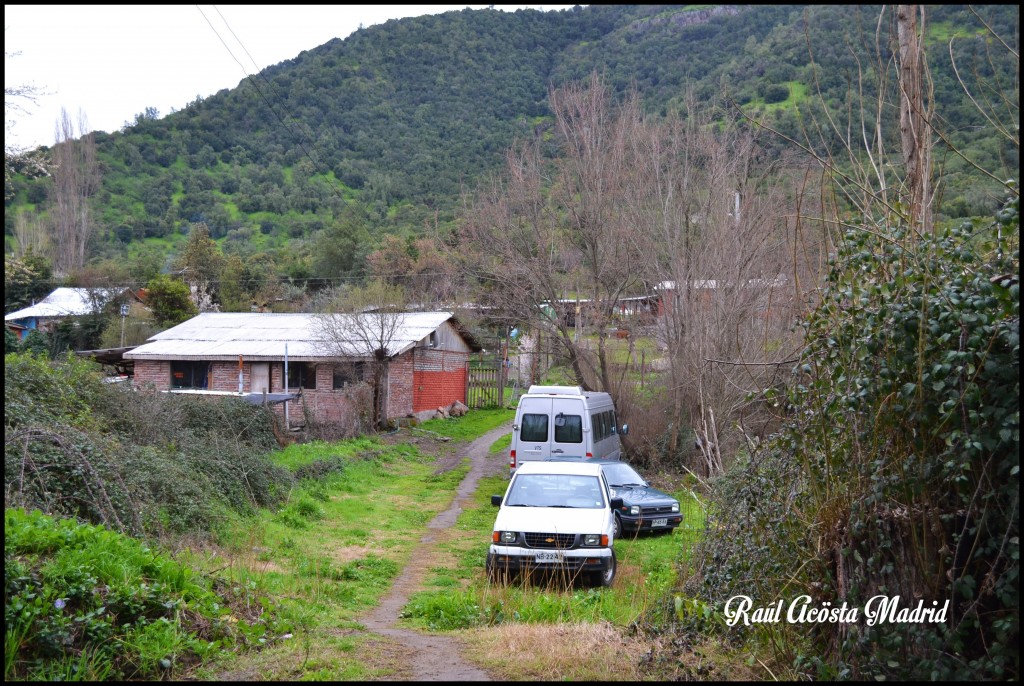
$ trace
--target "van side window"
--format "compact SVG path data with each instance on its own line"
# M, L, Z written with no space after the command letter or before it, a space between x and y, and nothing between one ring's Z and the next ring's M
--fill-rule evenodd
M611 431L614 435L618 433L617 419L614 410L611 410L610 413Z
M605 439L608 435L606 417L606 412L599 412L591 415L591 424L594 435L593 442L598 442Z
M601 438L602 440L611 436L612 435L610 419L610 411L605 411L600 414L601 420Z
M555 427L555 442L564 443L582 443L583 439L582 424L582 416L578 415L564 415L564 425Z
M522 419L520 433L520 440L531 442L544 442L548 441L548 415L544 414L523 414Z

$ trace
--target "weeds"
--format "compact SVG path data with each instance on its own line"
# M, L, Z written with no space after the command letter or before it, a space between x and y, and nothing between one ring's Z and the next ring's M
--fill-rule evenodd
M22 679L98 680L107 679L169 679L199 659L250 644L251 625L235 619L223 597L214 592L208 582L180 564L119 533L101 527L54 519L37 512L9 509L5 513L5 680Z

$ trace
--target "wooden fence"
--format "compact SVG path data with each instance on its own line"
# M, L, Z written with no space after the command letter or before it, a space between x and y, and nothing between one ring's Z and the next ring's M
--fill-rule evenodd
M501 367L470 365L467 395L467 405L471 408L502 406L504 399L505 370Z

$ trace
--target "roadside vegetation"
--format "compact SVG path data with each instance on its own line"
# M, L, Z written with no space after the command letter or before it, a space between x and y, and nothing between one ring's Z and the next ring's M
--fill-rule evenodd
M315 441L279 449L264 440L242 461L219 472L220 488L192 493L195 506L210 517L193 516L141 496L148 492L126 481L119 496L156 515L138 517L138 530L121 510L88 505L88 474L82 477L81 493L66 495L64 473L76 473L80 452L45 447L69 445L68 437L26 441L26 427L45 421L76 436L90 464L103 464L108 492L126 475L109 472L116 427L127 432L124 404L151 402L190 405L188 398L151 398L105 383L90 364L8 354L8 393L49 390L66 412L58 419L33 415L9 395L5 545L6 678L72 680L197 678L324 679L368 680L387 678L394 668L374 657L373 637L360 629L359 615L376 605L414 553L421 554L426 524L446 507L469 465L438 471L438 463L459 446L511 420L513 412L505 407L473 411L461 418L431 420L398 432L335 442ZM687 566L703 526L702 508L684 485L673 491L684 505L685 525L672 534L620 541L620 575L610 590L533 584L489 585L482 565L495 513L488 499L507 485L506 477L483 478L467 509L433 549L426 585L403 610L403 625L460 634L479 663L505 678L632 678L641 667L637 654L620 652L650 643L649 631L670 621L676 609L664 600L679 570ZM495 636L518 636L524 642L545 631L565 633L528 667L513 661ZM275 475L275 499L232 504L230 482L242 489L247 478L260 473ZM202 406L208 416L234 412L243 418L253 407L216 402ZM578 650L581 635L604 646L585 660L563 660ZM34 474L33 488L13 488L23 467ZM503 461L508 435L494 442L489 459ZM184 435L166 435L161 450L182 444ZM151 468L167 458L151 444ZM130 443L123 437L116 445L130 457ZM60 404L57 399L88 398L90 402ZM189 489L188 473L181 472L178 487ZM178 431L197 431L185 420ZM211 481L208 474L191 477L196 482Z

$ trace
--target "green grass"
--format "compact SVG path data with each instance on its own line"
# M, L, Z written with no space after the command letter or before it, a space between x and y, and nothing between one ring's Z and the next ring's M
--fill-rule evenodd
M48 517L37 511L5 509L5 680L80 680L173 678L182 674L181 665L221 652L243 649L250 636L257 640L275 629L271 623L235 618L230 600L214 592L209 581L182 564L133 539L101 527Z
M20 678L217 678L227 673L262 679L383 680L395 676L394 666L367 661L380 637L359 630L361 616L379 603L413 555L422 553L428 522L449 506L469 464L435 475L434 458L410 443L385 444L379 437L292 445L269 458L297 475L313 475L295 482L282 508L249 516L223 511L214 544L182 549L174 560L132 539L69 524L37 523L29 530L8 513L4 544L19 553L7 563L7 587L34 577L45 591L7 611L12 618L29 607L44 608L53 619L56 598L75 599L75 610L85 614L99 609L81 599L103 600L109 614L138 602L157 603L162 610L112 643L109 633L95 636L74 652L56 652L63 657L28 661L24 652L40 634L33 624L6 622L7 675ZM682 550L694 540L703 522L698 517L669 536L616 542L620 575L611 589L557 588L488 584L483 565L496 511L490 504L490 494L505 492L507 476L484 477L455 524L432 544L433 564L425 577L425 591L413 596L402 612L405 625L441 631L511 622L607 621L625 627L669 591ZM427 429L467 442L512 419L511 410L476 410L459 419L426 421ZM129 654L132 673L105 651L111 645ZM493 443L491 453L508 449L508 433ZM96 596L95 588L121 589ZM195 629L204 622L210 627L205 635Z
M512 420L515 413L514 409L500 408L486 408L473 410L460 418L446 419L433 419L425 421L418 425L418 429L428 431L460 441L472 440Z
M944 46L948 44L953 38L966 38L972 35L983 35L988 32L983 28L972 31L967 30L963 27L956 26L951 22L929 22L927 32L927 44L938 43Z
M251 583L268 597L280 598L280 622L294 626L298 641L278 648L268 656L264 678L292 678L281 652L309 650L310 658L303 670L304 677L361 680L382 677L370 666L361 664L354 654L365 637L348 641L343 651L332 637L332 631L356 628L359 616L377 604L416 550L431 518L447 507L468 466L435 475L434 459L407 442L388 447L377 439L361 438L333 443L318 442L291 446L274 454L271 459L294 472L340 458L344 468L315 481L306 479L291 492L287 505L277 512L262 511L256 518L230 520L223 525L219 538L226 551L215 559L195 558L194 563L214 567L227 565L232 583ZM251 658L229 657L199 670L199 678L207 678L226 670L242 668Z
M763 98L755 97L749 102L743 106L744 111L757 110L766 112L776 110L787 110L792 108L806 99L808 86L798 81L783 82L789 87L789 96L786 100L775 103L765 103Z
M506 453L510 450L512 434L510 432L497 440L490 446L489 451L491 453Z
M364 437L348 441L332 443L320 441L314 441L303 444L293 444L282 450L274 453L270 457L271 461L293 472L314 462L338 458L343 461L365 453L371 453L382 450L382 444L376 439L372 437Z
M490 495L504 493L509 481L503 476L481 479L471 507L464 509L455 526L458 533L441 546L446 564L432 569L427 581L428 589L412 597L402 615L409 626L441 631L512 622L545 623L606 621L624 627L650 613L677 582L677 565L687 565L704 525L703 508L690 491L684 489L672 494L680 500L685 523L670 534L619 539L615 545L618 562L617 579L611 588L581 588L566 584L547 585L516 582L505 586L488 582L484 573L484 562L497 510L490 503Z

